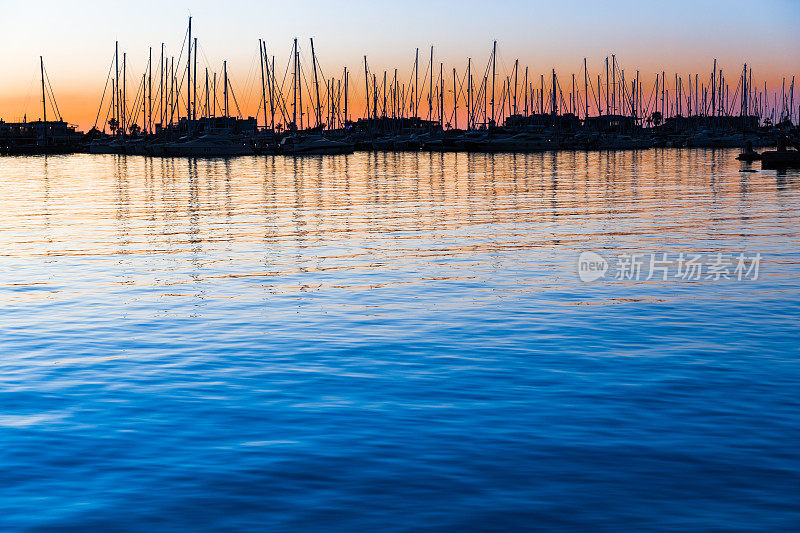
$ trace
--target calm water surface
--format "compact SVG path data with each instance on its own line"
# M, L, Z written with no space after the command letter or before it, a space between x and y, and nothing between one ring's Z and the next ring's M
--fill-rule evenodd
M81 155L0 159L0 531L252 530L257 531L800 531L800 175L796 172L743 172L732 151L652 150L643 152L498 155L365 154L301 159L279 157L197 160ZM577 278L577 255L589 249L611 258L623 253L762 253L758 280L607 279L585 284Z

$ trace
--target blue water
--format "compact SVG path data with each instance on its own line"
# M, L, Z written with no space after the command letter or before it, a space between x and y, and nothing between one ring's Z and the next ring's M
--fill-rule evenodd
M800 173L765 171L736 162L732 151L652 150L643 152L507 155L369 154L301 159L265 157L196 161L84 155L0 159L0 528L4 531L735 531L799 531L800 520ZM612 257L622 253L762 253L758 280L579 280L576 258L587 249Z

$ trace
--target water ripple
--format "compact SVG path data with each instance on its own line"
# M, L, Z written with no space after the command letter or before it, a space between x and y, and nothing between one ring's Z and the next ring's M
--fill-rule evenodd
M800 429L800 354L796 342L800 316L800 176L797 172L751 171L728 150L650 150L609 153L475 154L367 153L330 157L197 160L81 155L0 159L0 488L0 529L7 531L165 530L350 531L562 530L573 531L796 531L800 525L797 501ZM577 257L588 249L605 255L667 253L686 253L763 254L758 280L578 280Z

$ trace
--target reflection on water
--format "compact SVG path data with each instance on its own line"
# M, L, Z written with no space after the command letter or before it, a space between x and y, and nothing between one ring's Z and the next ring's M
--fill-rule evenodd
M297 158L273 157L197 160L81 155L0 159L0 406L0 525L4 529L46 528L227 529L349 531L365 527L390 531L480 529L792 530L800 521L796 503L800 425L798 329L800 177L796 171L765 171L736 162L728 150L650 150L646 151L515 154L360 153L348 156ZM755 281L578 280L575 260L585 249L604 253L762 253L761 277Z

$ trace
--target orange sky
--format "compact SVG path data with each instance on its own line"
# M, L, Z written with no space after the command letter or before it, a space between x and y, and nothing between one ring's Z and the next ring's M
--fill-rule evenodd
M562 91L569 92L573 72L582 88L583 57L587 57L594 82L598 73L605 76L603 60L614 52L629 81L639 68L645 94L652 89L656 72L666 70L668 88L673 84L675 72L684 77L696 73L707 80L715 56L733 88L744 61L753 66L754 86L780 90L781 76L800 76L800 2L775 0L757 3L714 0L699 3L679 0L662 7L650 2L612 1L603 3L575 0L554 5L511 0L487 4L470 0L429 2L410 1L400 5L353 1L344 8L339 4L300 0L290 8L238 0L229 0L227 10L221 12L216 1L162 2L143 0L133 9L129 4L88 1L77 4L44 0L46 6L15 3L4 6L4 27L0 44L6 52L0 58L0 118L8 121L41 116L41 89L39 83L39 54L43 57L63 118L86 129L94 123L115 41L129 54L129 91L134 92L145 66L148 47L153 46L156 63L162 40L169 55L179 55L190 7L195 35L200 41L200 73L206 65L220 72L223 58L228 60L230 77L244 115L255 115L259 103L258 38L265 38L282 76L289 57L292 37L298 36L307 74L311 73L308 37L313 36L325 76L339 76L344 65L351 71L351 108L356 115L364 108L363 55L367 54L371 70L381 77L384 69L398 68L401 81L408 82L416 46L420 48L421 76L426 70L431 43L435 46L435 63L444 62L446 89L452 91L452 69L463 75L468 57L473 57L473 73L478 79L485 69L493 39L498 39L498 90L517 57L534 79L556 67ZM446 107L450 109L452 98L448 93Z

